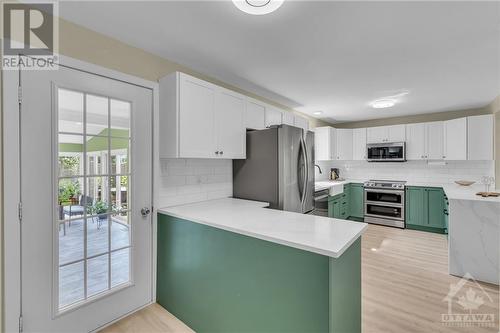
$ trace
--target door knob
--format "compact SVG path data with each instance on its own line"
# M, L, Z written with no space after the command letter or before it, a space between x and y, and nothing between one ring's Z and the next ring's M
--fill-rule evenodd
M141 213L142 217L147 217L150 213L151 211L149 207L145 207L141 208Z

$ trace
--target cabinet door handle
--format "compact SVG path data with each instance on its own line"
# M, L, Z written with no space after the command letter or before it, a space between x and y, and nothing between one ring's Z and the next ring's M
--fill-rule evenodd
M220 151L220 155L223 155L223 151Z
M218 155L219 153L219 151L216 151L215 154Z

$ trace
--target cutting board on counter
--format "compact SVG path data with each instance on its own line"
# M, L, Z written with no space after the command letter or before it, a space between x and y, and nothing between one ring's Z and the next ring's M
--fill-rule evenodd
M480 192L476 193L476 195L484 197L499 197L500 195L500 193L498 192Z

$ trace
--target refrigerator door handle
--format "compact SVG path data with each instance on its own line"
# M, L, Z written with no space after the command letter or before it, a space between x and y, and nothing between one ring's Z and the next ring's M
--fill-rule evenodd
M308 172L309 174L308 165L308 157L306 145L304 140L302 136L300 143L302 150L304 165L304 173L303 188L301 200L302 211L304 211L304 206L306 198L308 185L307 183L308 181Z

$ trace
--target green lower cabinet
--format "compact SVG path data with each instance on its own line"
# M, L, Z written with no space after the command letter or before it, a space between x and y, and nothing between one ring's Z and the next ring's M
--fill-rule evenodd
M350 187L350 217L352 217L360 219L364 218L364 189L363 184L356 183L352 183Z
M364 208L363 203L364 191L363 184L355 183L345 184L343 193L333 196L329 197L328 216L333 218L344 219L352 218L358 220L362 220L364 216Z
M440 188L416 187L407 187L406 192L406 228L439 233L446 233L447 229L447 224L446 217L447 209L445 209L445 196L444 191Z
M361 333L361 238L357 239L338 259L242 235L158 213L157 250L157 283L156 298L158 303L196 332L221 333L247 332L258 333L314 333Z
M328 208L328 216L332 218L340 218L341 212L341 197L339 196L329 197Z

